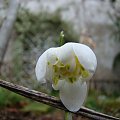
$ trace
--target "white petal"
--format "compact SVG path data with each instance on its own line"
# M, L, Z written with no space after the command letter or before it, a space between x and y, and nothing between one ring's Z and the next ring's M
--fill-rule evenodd
M80 62L84 67L86 70L90 71L90 73L94 73L96 69L97 64L97 60L95 55L93 51L87 46L82 44L77 43L73 43L73 49Z
M52 84L52 86L54 90L58 90L61 89L61 88L64 84L65 80L59 80L57 84L57 85Z
M86 82L85 82L81 84L80 80L76 81L76 82L72 84L66 81L63 86L62 88L61 86L60 93L60 98L62 102L68 110L74 112L78 111L83 104L85 100L87 93L87 86Z
M52 83L53 75L54 71L53 73L53 65L56 63L57 59L57 52L58 48L52 48L48 49L47 53L46 57L47 55L47 63L49 63L49 65L47 65L46 70L46 77L45 75L46 80Z
M50 69L49 71L47 70L48 66L47 65L49 60L52 64L54 62L54 58L56 58L52 56L55 55L56 51L55 53L56 49L57 48L51 48L47 50L39 57L37 64L36 63L36 67L35 69L37 80L41 83L45 83L46 82L46 78L51 78L49 77L53 74L51 74L52 70Z
M85 78L84 78L80 76L79 80L80 78L82 81L86 81L90 80L93 76L94 73L93 72L89 72L89 76Z
M47 50L47 61L51 64L55 64L57 57L57 52L59 48L59 47L55 48L51 48Z
M58 53L57 55L61 62L65 63L64 64L71 60L72 56L73 58L74 52L72 46L70 43L67 43L62 46L60 48L59 46Z
M36 65L35 71L37 79L40 83L44 83L47 81L43 78L45 78L46 70L46 61L47 63L46 56L46 52L47 54L46 50L39 58Z
M76 63L75 64L74 53L73 48L71 43L67 43L63 45L64 46L59 47L57 54L58 57L60 61L64 64L69 64L70 65L70 69L69 69L72 73L72 70L74 70Z

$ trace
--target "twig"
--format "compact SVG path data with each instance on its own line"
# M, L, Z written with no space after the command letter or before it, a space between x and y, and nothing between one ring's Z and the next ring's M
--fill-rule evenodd
M23 96L39 102L41 102L45 104L49 105L53 107L61 109L65 111L68 111L61 102L61 101L56 98L57 97L50 96L41 92L40 92L33 90L28 89L28 88L13 84L12 83L1 80L0 81L0 86L14 92ZM119 120L119 118L117 118L101 113L97 112L93 110L88 109L88 108L83 107L77 112L73 114L81 115L80 116L94 120Z
M0 67L3 61L4 57L4 56L6 52L7 47L10 39L9 40L11 33L17 14L17 12L19 4L19 0L10 0L9 3L9 5L8 12L4 21L0 30Z

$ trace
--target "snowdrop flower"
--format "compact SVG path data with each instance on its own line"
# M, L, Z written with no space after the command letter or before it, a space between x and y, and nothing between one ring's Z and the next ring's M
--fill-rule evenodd
M85 100L87 92L87 86L86 81L91 79L96 69L97 63L96 57L92 50L87 46L82 44L76 43L67 43L63 45L63 46L55 48L51 48L47 50L40 56L36 65L35 71L36 73L37 79L40 83L44 83L48 82L52 83L52 86L54 90L59 90L60 94L60 98L65 107L70 111L76 112L77 111L78 111L83 104Z

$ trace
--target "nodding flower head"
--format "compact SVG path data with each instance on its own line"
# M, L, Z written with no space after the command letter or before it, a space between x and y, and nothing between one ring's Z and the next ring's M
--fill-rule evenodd
M87 86L86 81L91 79L96 69L97 63L96 57L92 50L87 46L82 44L76 43L67 43L60 47L52 48L51 48L47 50L40 56L36 65L35 71L36 73L37 79L40 83L44 83L48 82L52 83L52 85L53 89L61 91L60 92L60 98L62 102L69 111L73 111L74 112L78 111L83 104L85 100L87 92Z

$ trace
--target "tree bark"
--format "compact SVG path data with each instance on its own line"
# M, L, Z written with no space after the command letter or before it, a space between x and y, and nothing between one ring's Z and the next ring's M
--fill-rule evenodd
M0 32L0 68L2 63L3 62L4 56L6 52L6 51L10 38L13 26L16 19L18 7L19 7L19 0L9 0L10 4L9 2L9 6L7 14L5 19L1 27Z
M56 98L57 97L50 96L41 92L35 91L36 90L31 90L25 87L13 84L12 83L1 80L0 81L0 86L9 90L16 93L21 95L23 96L39 102L49 105L56 108L61 109L65 111L68 111L64 106L61 101ZM73 113L79 115L85 118L88 118L94 120L119 120L119 118L117 118L101 113L95 111L84 107L80 107L82 108L77 112Z

